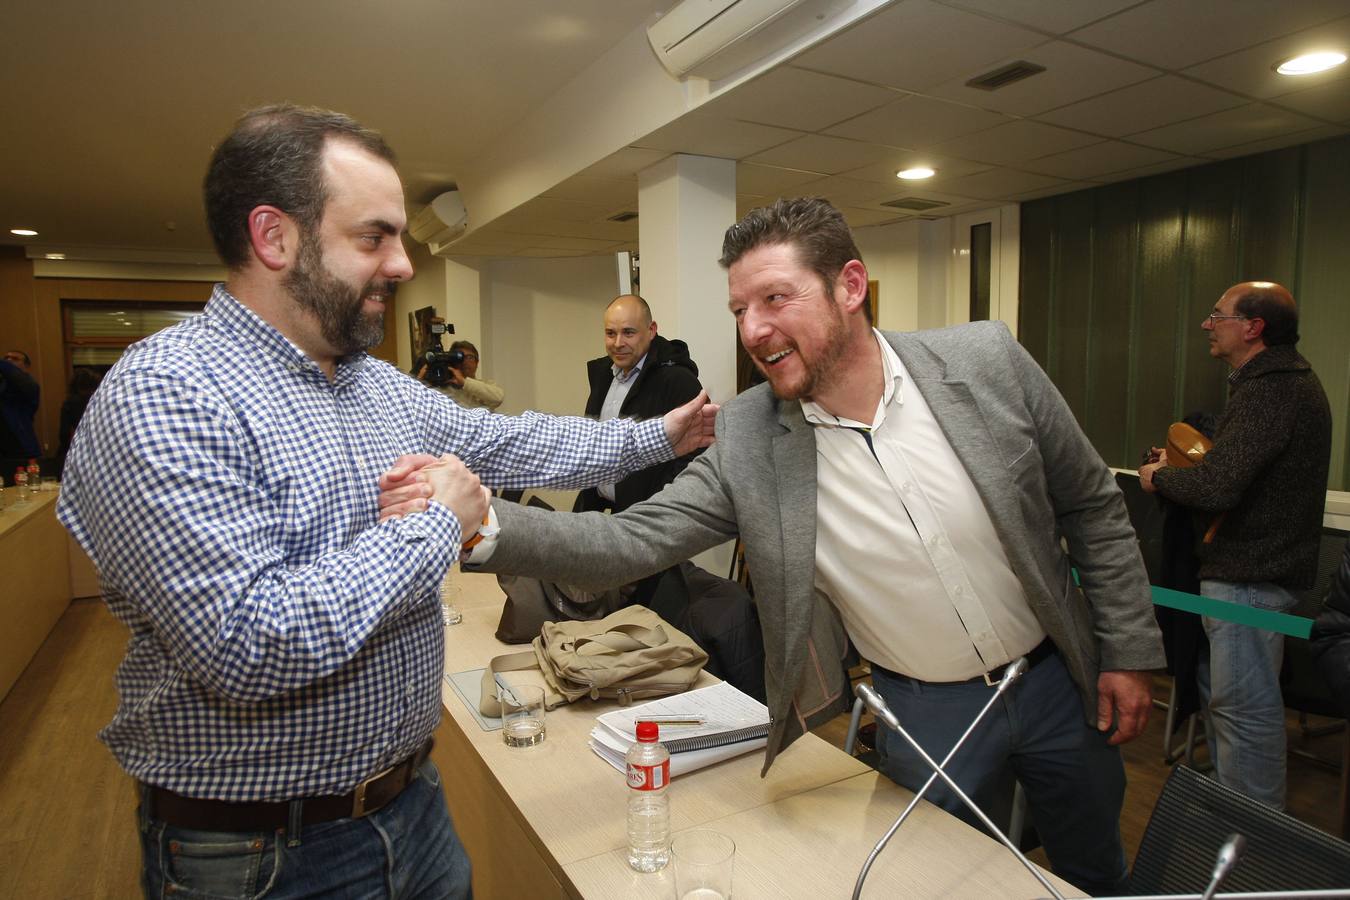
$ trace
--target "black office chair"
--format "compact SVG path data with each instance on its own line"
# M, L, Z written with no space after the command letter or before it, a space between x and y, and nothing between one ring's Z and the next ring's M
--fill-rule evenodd
M1174 768L1153 811L1137 854L1130 880L1130 892L1145 895L1203 892L1209 882L1218 851L1232 832L1246 837L1246 851L1222 886L1223 892L1343 889L1350 885L1350 845L1203 776L1185 765Z

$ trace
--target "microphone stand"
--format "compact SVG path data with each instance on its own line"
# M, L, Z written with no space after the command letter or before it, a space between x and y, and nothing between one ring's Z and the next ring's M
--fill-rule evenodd
M994 693L947 754L940 765L945 767L997 701L1027 669L1026 657L1020 657L1007 666ZM936 771L921 787L893 824L875 846L865 861L855 884L852 900L859 900L863 883L876 859L892 837L916 807L937 778ZM858 718L862 705L870 705L860 690L855 704L854 719ZM859 690L867 685L858 685Z
M903 738L933 772L936 777L940 777L947 786L976 816L984 825L1022 864L1056 900L1066 900L1063 896L1035 865L1030 862L1020 850L989 818L947 774L903 727L883 699L869 685L859 684L855 689L855 693L862 698L877 719ZM859 896L864 869L860 874L859 883L855 886L854 899ZM1017 667L1015 662L1009 669Z

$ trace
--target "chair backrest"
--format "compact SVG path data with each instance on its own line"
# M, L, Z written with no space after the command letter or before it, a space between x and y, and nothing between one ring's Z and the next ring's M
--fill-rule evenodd
M1350 886L1350 845L1182 766L1177 766L1169 777L1147 826L1131 873L1130 892L1141 894L1200 893L1209 882L1218 851L1232 832L1246 837L1246 851L1221 888L1225 892L1332 889Z
M1281 679L1285 707L1298 711L1336 718L1343 716L1341 698L1336 697L1318 670L1306 640L1287 637ZM1298 599L1292 614L1314 618L1322 611L1327 593L1338 569L1350 532L1324 526L1320 543L1317 580L1312 588L1294 592Z

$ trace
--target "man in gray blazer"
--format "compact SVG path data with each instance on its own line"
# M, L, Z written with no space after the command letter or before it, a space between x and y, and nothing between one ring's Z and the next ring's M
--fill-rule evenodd
M730 304L743 344L769 382L740 394L720 410L715 444L660 494L615 516L546 514L508 503L494 507L500 530L469 558L483 570L530 574L595 588L635 579L739 535L753 579L764 636L771 728L765 767L798 736L841 711L848 691L842 659L849 639L872 664L874 686L932 756L941 759L984 704L1007 663L1027 654L1032 667L955 758L948 770L967 793L986 804L1016 775L1026 789L1030 811L1056 872L1094 895L1122 888L1126 871L1117 828L1125 777L1116 746L1141 732L1151 704L1147 671L1164 664L1143 564L1115 481L1049 380L999 322L910 334L883 333L870 327L866 271L843 217L826 200L780 200L728 229L721 263L728 269ZM882 772L913 790L930 774L898 736L881 734ZM390 490L380 499L386 515L416 509L416 484ZM929 799L968 819L965 808L944 789Z

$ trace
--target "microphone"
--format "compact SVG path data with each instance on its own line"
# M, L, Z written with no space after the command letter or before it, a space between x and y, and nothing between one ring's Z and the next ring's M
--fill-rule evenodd
M1240 860L1245 850L1246 842L1244 836L1238 833L1230 835L1219 850L1210 881L1203 894L1201 900L1211 900L1222 883L1228 876Z
M956 753L1002 695L1025 673L1029 666L1024 656L1007 665L994 693L944 758L941 764L935 763L903 728L884 700L869 684L858 684L854 689L859 701L855 702L854 719L858 716L860 706L865 704L877 720L899 734L916 750L933 772L890 828L874 847L860 871L852 897L858 900L865 879L873 863L890 839L912 812L939 775L953 791L1014 854L1057 900L1065 900L1051 883L1025 857L1021 852L955 784L942 768L949 763Z

